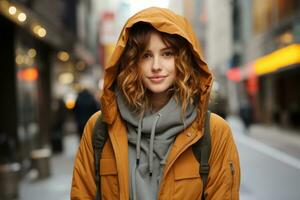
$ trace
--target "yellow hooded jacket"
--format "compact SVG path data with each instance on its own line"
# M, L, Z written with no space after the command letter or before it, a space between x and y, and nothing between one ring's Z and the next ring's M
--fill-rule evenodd
M102 156L100 160L101 189L102 199L114 200L115 199L126 200L130 199L129 186L128 145L126 125L122 120L118 111L115 93L111 87L116 79L118 71L116 64L124 49L128 38L128 31L133 24L141 21L149 23L159 31L171 34L177 34L183 37L191 44L193 52L201 73L200 79L201 83L200 87L202 92L198 105L198 115L195 121L187 128L177 135L176 139L168 156L162 175L159 189L157 199L162 200L168 200L172 199L181 200L185 199L190 200L201 199L202 192L202 182L199 173L199 164L193 154L192 145L198 141L203 135L204 116L207 110L212 82L212 75L203 59L199 44L191 27L184 17L178 15L167 9L152 7L139 12L129 19L125 25L121 33L110 61L105 69L105 77L103 94L101 98L102 112L105 121L108 125L109 137L103 149ZM220 117L213 113L210 120L211 140L211 154L209 160L210 170L205 191L206 199L225 200L234 200L239 199L240 173L240 169L238 153L228 124ZM94 179L94 154L92 144L92 131L97 118L99 117L100 111L92 116L86 125L80 144L74 164L73 176L71 194L71 200L95 199L96 187Z

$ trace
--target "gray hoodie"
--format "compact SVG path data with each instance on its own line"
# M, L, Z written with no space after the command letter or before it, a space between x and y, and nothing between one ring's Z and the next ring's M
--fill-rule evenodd
M175 100L174 98L170 98L169 102L165 106L155 113L145 113L142 117L136 114L127 106L123 97L120 92L117 92L117 101L120 113L127 125L128 132L129 154L129 165L130 189L131 193L130 198L134 200L138 199L151 200L156 199L159 188L160 179L162 174L163 168L165 164L168 153L177 134L191 124L196 117L197 113L194 106L189 106L186 112L183 120L182 121L181 107Z

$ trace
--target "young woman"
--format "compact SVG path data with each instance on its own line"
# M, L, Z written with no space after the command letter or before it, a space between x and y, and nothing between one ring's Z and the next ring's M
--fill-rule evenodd
M144 10L131 17L124 26L109 64L105 70L104 92L101 98L102 111L93 115L87 123L75 161L71 195L71 199L94 199L96 192L94 161L94 154L92 144L92 131L96 120L101 114L108 127L108 138L104 146L100 160L101 192L101 199L123 199L144 200L165 199L192 200L201 199L203 193L206 199L239 199L240 171L238 153L229 127L223 119L215 114L210 116L211 152L209 160L210 169L205 190L202 189L202 181L199 171L199 163L193 154L192 147L204 134L204 122L207 110L212 82L212 75L203 59L199 45L190 25L184 18L167 9L153 7Z

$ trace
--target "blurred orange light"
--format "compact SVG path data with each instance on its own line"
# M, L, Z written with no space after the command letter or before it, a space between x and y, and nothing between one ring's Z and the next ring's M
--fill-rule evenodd
M34 58L35 57L37 53L35 49L34 48L30 48L32 49L29 49L27 53L29 57Z
M70 57L70 55L65 51L60 51L59 53L58 51L57 57L58 59L64 62L68 61Z
M68 99L65 103L67 109L71 109L70 110L74 108L75 106L75 101L72 99Z
M247 90L250 95L255 95L257 93L259 85L258 83L258 79L256 75L252 74L254 75L250 75L247 81Z
M41 27L40 25L35 25L35 27L34 25L32 29L33 31L33 32L37 34L39 30Z
M237 68L233 68L229 70L228 70L227 74L227 78L232 81L238 82L242 80L240 68L235 67Z
M47 30L40 25L37 24L32 26L32 31L38 36L42 38L46 36L47 32Z
M286 32L280 36L279 39L282 44L291 44L294 40L294 35L290 32Z
M39 37L40 36L41 37L45 37L47 33L46 29L42 28L40 28L37 33Z
M15 61L18 65L21 65L24 61L24 56L23 56L19 54L19 55L16 56Z
M18 72L18 77L20 80L29 81L36 81L38 78L38 72L36 68L31 68L33 67L29 68L23 69Z

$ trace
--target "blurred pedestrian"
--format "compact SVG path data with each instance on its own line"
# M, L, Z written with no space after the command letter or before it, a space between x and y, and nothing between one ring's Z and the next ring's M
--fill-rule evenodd
M74 110L75 117L77 128L77 133L79 134L79 138L81 138L86 122L87 122L91 115L98 111L100 108L99 104L92 93L86 88L83 88L78 94L78 96L75 103Z
M240 108L240 116L244 124L245 128L245 132L248 133L250 125L253 123L252 108L250 104L246 101L242 101Z
M101 113L95 113L87 123L75 161L71 194L71 199L95 199L96 189L100 190L100 199L142 199L146 200L161 199L183 199L196 200L202 197L208 199L239 199L240 171L238 153L229 126L222 118L212 113L209 122L211 134L211 152L209 162L209 172L206 187L202 189L202 179L199 173L199 164L193 153L193 145L203 137L204 123L212 85L212 75L203 59L196 37L186 19L167 9L153 7L144 10L136 14L128 20L122 31L111 59L106 69L103 94L101 98L102 116L108 127L109 136L103 148L100 164L100 185L97 189L96 182L92 141L92 135L95 122Z
M66 113L67 111L64 100L60 97L58 97L54 99L52 103L52 114L53 112L52 121L52 127L51 140L52 152L56 153L60 153L63 152L63 143L64 131L63 133L64 124L66 120Z
M15 150L16 148L16 144L12 137L10 137L10 135L3 132L0 132L0 165L3 164L11 163L16 162L17 158L16 159L16 154Z

